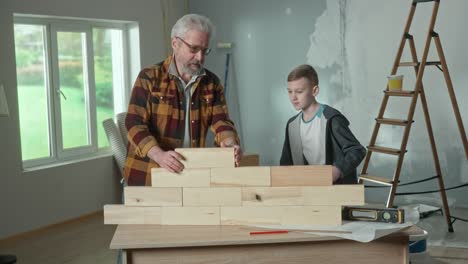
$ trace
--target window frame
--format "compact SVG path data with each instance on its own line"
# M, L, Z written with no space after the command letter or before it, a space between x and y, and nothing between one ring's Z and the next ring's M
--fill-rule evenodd
M120 47L122 51L120 63L113 63L113 75L115 75L114 66L120 75L120 83L113 83L113 110L115 114L126 110L129 94L127 90L129 75L129 58L130 50L128 49L129 33L129 21L111 21L49 17L45 17L32 15L14 14L14 24L35 25L43 26L44 64L44 82L47 98L48 125L50 156L36 159L22 160L23 169L31 169L42 166L52 166L67 162L95 156L98 157L110 152L110 147L98 147L98 130L97 117L97 111L94 67L93 28L121 30ZM62 127L61 122L62 115L60 102L61 98L59 78L57 36L57 32L85 32L86 42L84 49L86 61L82 68L88 72L83 71L83 76L87 75L87 82L83 82L86 101L85 105L88 125L87 133L90 141L88 145L67 149L63 149Z

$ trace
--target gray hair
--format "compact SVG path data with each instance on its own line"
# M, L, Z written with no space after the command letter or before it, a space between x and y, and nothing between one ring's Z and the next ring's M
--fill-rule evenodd
M180 18L175 24L172 29L171 34L171 38L178 37L184 38L186 33L191 30L195 30L208 33L210 40L214 34L214 26L210 20L210 19L204 16L196 14L187 14Z

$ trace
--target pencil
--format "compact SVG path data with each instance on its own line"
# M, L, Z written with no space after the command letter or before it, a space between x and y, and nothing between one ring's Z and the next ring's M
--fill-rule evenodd
M250 235L254 235L269 234L285 234L289 232L288 230L273 230L271 231L254 231L250 232Z

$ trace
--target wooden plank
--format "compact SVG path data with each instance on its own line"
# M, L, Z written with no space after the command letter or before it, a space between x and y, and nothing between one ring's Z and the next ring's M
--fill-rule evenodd
M220 225L220 220L219 207L162 207L162 224L165 225Z
M215 168L211 169L211 187L217 187L222 186L227 187L231 186L232 187L265 186L270 186L271 184L270 167L239 167L237 168Z
M223 246L231 245L236 247L242 245L246 245L250 247L261 244L288 244L294 247L300 242L312 242L314 247L318 242L323 241L330 247L330 243L334 241L341 243L349 243L354 246L359 245L364 245L363 250L376 242L385 240L391 237L406 238L406 250L408 246L408 236L413 235L423 236L423 230L416 226L408 227L389 235L367 243L362 243L351 240L328 236L322 236L307 234L300 232L290 232L287 234L281 234L261 235L255 236L249 235L249 231L258 231L265 230L264 228L243 226L219 226L207 225L203 226L165 225L121 225L116 228L115 234L110 244L110 249L140 249L144 248L151 249L167 249L186 248L190 249L214 246L218 251ZM317 229L312 226L312 230ZM309 228L302 230L311 230Z
M295 205L297 206L304 205L304 197L302 191L302 187L243 187L242 190L242 206L278 206Z
M358 184L354 184L352 185L343 185L323 186L307 187L303 187L304 203L306 205L365 205L365 192L364 185Z
M344 185L322 186L300 187L248 187L242 188L242 206L271 206L300 205L325 205L329 206L334 205L364 205L364 185Z
M128 206L182 206L182 188L162 188L139 186L128 186L124 188L124 204Z
M218 246L180 247L175 246L158 249L152 249L146 248L134 250L130 250L131 263L146 264L170 264L174 263L181 264L200 264L213 263L236 264L283 264L287 263L302 264L318 263L335 264L351 263L368 264L409 264L408 238L403 237L387 236L369 243L360 243L355 241L342 239L338 240L333 240L329 237L325 240L307 242L299 241L294 241L287 243L275 242L292 234L277 234L254 236L245 235L245 232L237 235L245 241L251 241L257 236L269 241L265 243L259 243L255 240L255 245L248 245L244 243L237 245ZM458 264L467 263L467 258L452 257L443 262L439 260L446 260L437 255L437 261L424 263L447 263ZM211 236L216 240L220 235L216 233ZM219 233L224 232L225 225ZM422 259L433 259L428 256ZM410 263L423 263L414 261Z
M235 167L234 160L234 148L178 148L174 150L184 157L184 160L182 162L185 168L210 168L231 167Z
M220 207L221 221L221 225L252 225L256 224L287 225L321 225L334 226L341 225L341 206L272 206L268 207Z
M183 206L241 206L241 187L221 187L219 188L183 188Z
M259 166L259 155L257 154L243 154L241 159L240 162L239 166L241 167L252 166Z
M104 205L104 224L119 224L117 225L126 224L161 224L161 207L142 207L119 205Z
M210 169L189 169L185 168L180 174L172 173L163 168L154 168L151 170L152 180L152 186L155 187L210 187Z
M326 165L315 165L311 166L271 166L271 186L332 186L332 166Z

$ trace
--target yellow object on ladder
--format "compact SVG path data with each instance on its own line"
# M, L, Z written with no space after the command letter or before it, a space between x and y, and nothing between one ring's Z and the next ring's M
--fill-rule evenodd
M440 0L413 0L397 54L390 74L395 76L399 67L414 67L416 78L414 90L391 90L387 88L384 92L384 95L368 148L368 152L365 159L360 177L360 182L368 181L379 184L390 186L390 191L386 205L388 207L393 207L394 198L398 184L404 157L411 128L418 98L420 96L431 147L436 172L446 219L449 231L453 233L453 228L449 209L441 170L435 142L425 94L422 80L426 66L435 66L442 71L445 79L454 112L465 151L466 156L468 159L468 145L466 136L446 62L438 33L434 31ZM423 2L434 2L434 5L421 61L418 60L413 36L409 32L417 4ZM392 179L388 179L384 177L369 175L367 171L371 157L374 152L399 156L398 157L397 165ZM395 125L404 127L404 132L400 148L396 149L375 145L377 136L381 125ZM385 118L384 115L389 98L395 96L412 98L407 117L405 120ZM427 61L431 40L435 40L434 41L440 61ZM402 55L406 42L409 42L412 60L411 62L401 62Z

